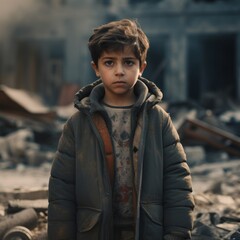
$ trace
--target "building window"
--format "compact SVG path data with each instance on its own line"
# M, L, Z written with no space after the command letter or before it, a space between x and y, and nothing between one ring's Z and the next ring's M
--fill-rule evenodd
M223 96L227 96L232 98L236 98L237 92L237 84L236 71L237 67L236 56L236 34L208 34L206 35L194 35L189 37L188 54L188 65L187 69L188 81L188 97L192 99L198 100L202 100L211 95L225 97Z

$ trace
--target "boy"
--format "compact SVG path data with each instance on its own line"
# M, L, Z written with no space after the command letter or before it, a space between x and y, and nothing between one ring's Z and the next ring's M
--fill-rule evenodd
M89 40L88 46L92 57L92 66L99 80L81 89L76 95L75 105L78 110L65 124L51 172L49 187L48 235L50 240L70 239L87 240L123 240L127 239L144 240L179 240L191 238L193 203L190 174L183 148L179 141L178 135L168 115L160 106L162 94L155 84L141 77L146 65L146 57L149 44L147 37L134 20L123 19L119 21L114 21L96 28Z

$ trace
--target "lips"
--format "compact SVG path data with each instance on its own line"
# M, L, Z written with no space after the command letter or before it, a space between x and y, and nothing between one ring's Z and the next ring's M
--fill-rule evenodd
M117 81L112 84L126 84L126 82L124 81Z

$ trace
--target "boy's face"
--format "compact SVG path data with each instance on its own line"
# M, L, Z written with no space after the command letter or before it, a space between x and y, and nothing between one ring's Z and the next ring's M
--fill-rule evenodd
M143 72L146 66L146 62L140 66L140 61L135 56L132 49L129 47L124 47L124 49L119 51L105 51L101 56L98 61L98 65L92 62L93 68L97 76L101 78L105 89L104 102L110 105L123 106L131 105L135 102L135 97L133 89L136 82L138 78Z

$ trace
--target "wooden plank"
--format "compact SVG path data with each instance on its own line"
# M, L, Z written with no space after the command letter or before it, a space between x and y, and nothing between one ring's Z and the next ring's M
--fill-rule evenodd
M186 141L186 142L197 141L200 143L207 144L215 148L220 149L227 152L228 153L235 156L240 157L240 138L237 136L233 134L214 126L197 119L186 119L182 126L180 127L179 132L183 142Z

